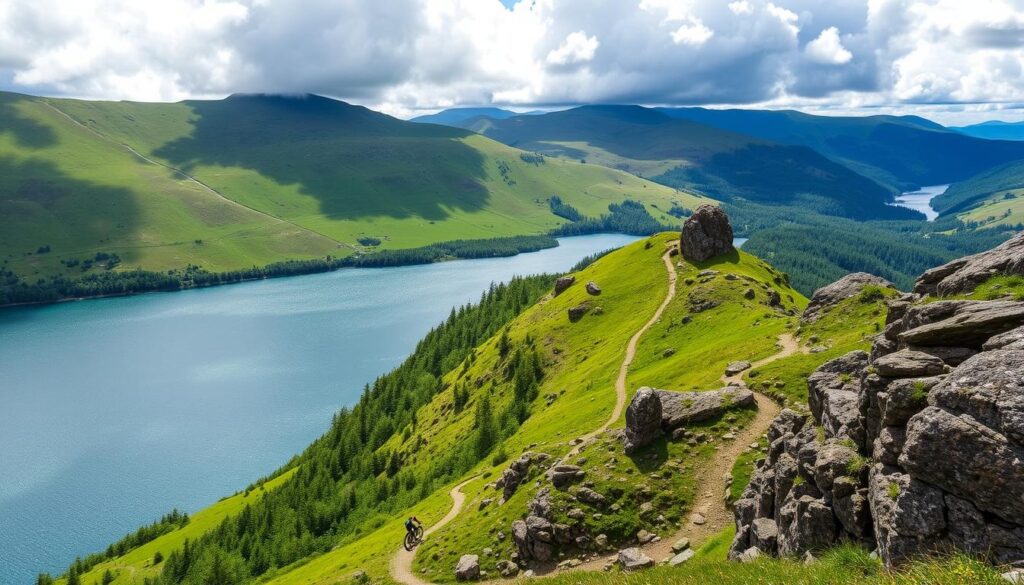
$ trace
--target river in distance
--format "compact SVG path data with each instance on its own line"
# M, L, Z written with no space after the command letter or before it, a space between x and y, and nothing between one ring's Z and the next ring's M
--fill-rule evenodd
M175 507L191 513L273 471L326 430L336 410L356 402L365 384L398 365L429 329L446 318L453 307L478 300L490 283L506 281L514 275L565 272L582 257L636 240L630 236L603 234L560 239L558 248L510 257L391 268L346 269L330 273L258 281L204 289L0 310L0 584L32 584L38 571L61 573L75 557L96 551Z

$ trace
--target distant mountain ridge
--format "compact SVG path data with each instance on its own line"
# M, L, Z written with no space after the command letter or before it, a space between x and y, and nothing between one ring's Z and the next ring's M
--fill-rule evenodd
M950 130L954 130L963 134L979 138L999 140L1015 140L1019 141L1024 140L1024 121L1014 122L1008 122L993 120L978 124L959 127L950 127Z
M493 107L478 107L474 108L454 108L443 110L433 114L417 116L409 119L410 122L450 125L456 125L472 118L483 117L497 120L504 119L520 115L533 115L545 113L539 110L521 113L505 109Z

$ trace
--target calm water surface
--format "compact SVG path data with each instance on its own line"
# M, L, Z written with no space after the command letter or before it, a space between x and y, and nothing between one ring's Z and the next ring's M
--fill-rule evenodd
M627 235L597 235L561 239L559 248L513 257L383 269L358 269L186 291L0 311L0 584L29 584L39 571L61 572L76 556L93 552L175 507L193 512L273 471L325 430L334 411L357 400L364 385L399 364L429 328L443 320L454 306L477 300L491 282L508 280L514 275L564 271L586 255L634 241Z
M949 185L941 185L922 187L917 191L909 192L905 192L896 197L894 205L901 206L916 210L925 214L927 221L934 221L938 216L938 212L933 209L931 205L931 200L935 197L942 194L948 189Z

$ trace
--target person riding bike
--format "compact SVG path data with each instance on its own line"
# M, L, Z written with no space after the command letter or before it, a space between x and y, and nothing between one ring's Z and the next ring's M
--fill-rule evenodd
M422 525L418 519L414 516L407 519L405 523L406 528L408 533L413 534L415 533L416 528L422 528Z

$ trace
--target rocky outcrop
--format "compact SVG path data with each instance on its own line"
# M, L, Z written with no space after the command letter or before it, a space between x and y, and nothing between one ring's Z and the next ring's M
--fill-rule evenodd
M644 387L638 390L634 395L626 411L626 426L624 436L624 445L626 454L632 454L638 449L649 444L662 435L661 423L663 406L661 400L654 389Z
M457 580L461 581L474 580L480 578L480 567L478 555L467 554L460 557L455 569L455 575Z
M711 205L700 205L684 223L681 231L680 242L680 249L684 258L693 262L701 262L713 257L734 251L733 242L733 232L727 215L720 207Z
M975 287L996 273L1003 274L1024 274L1024 234L1020 234L995 248L975 255L958 259L927 271L916 281L914 291L920 294L936 294L943 296L973 291Z
M661 402L661 425L664 430L670 431L689 424L709 420L720 416L730 409L751 407L756 404L752 391L739 387L728 387L719 390L703 391L677 392L662 390L653 390Z
M554 294L557 295L563 292L568 289L571 285L575 283L575 277L570 275L558 278L555 282L554 287Z
M799 556L845 539L872 545L886 564L894 567L912 558L954 548L990 558L993 562L1024 565L1024 349L1018 345L1024 337L1024 303L1011 301L945 301L922 303L911 294L890 302L885 330L874 341L871 353L853 352L822 365L808 379L808 415L786 410L770 425L768 455L757 464L749 485L733 508L738 530L729 554L734 560L751 553Z
M706 391L674 392L643 387L635 394L626 411L626 427L623 436L626 454L631 454L640 448L649 444L664 434L693 423L709 420L720 416L730 409L751 407L757 405L754 396L750 390L740 387L729 387L718 390Z
M494 483L495 488L502 490L501 504L511 498L521 484L528 476L532 464L547 460L550 456L545 453L539 453L527 452L522 454L519 458L511 463L508 468L502 471L501 476Z
M880 277L861 272L849 274L830 284L815 291L803 315L802 319L807 322L813 322L820 316L822 312L846 299L850 298L860 293L865 286L872 285L888 288L893 288L892 283Z

